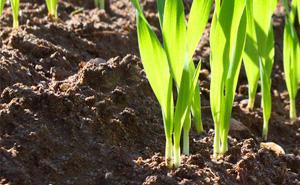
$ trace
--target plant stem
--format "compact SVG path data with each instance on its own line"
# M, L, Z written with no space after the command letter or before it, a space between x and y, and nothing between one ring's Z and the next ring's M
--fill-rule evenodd
M297 119L296 107L296 103L295 99L291 99L290 102L290 118L293 122L294 121Z
M191 127L191 116L192 115L188 114L185 119L184 125L183 128L183 154L188 155L189 155L189 135Z
M13 27L14 29L18 29L19 25L19 23L18 18L13 18Z
M228 150L228 134L226 130L224 128L222 135L222 141L221 139L222 142L221 149L220 153L223 154L225 154Z
M255 101L255 95L254 98L251 94L248 101L247 109L249 110L253 110Z
M167 167L171 169L173 167L172 154L173 146L172 142L172 138L166 138L166 142L165 153L165 162Z
M213 150L214 154L213 153L215 159L216 158L217 158L220 153L220 131L219 126L216 125L218 125L216 122L215 127L215 132L214 139L214 143L213 147L214 151Z
M267 140L268 132L268 120L264 118L263 129L263 134L262 135L264 140Z
M188 130L184 129L183 134L183 154L185 155L189 155L189 134L190 130Z
M13 17L13 28L16 29L19 27L19 19L18 21L19 17L18 18L19 14L19 0L12 0L11 2Z
M174 167L177 168L181 165L181 160L180 155L181 157L180 153L181 155L180 146L180 141L177 141L175 138L174 141L173 153Z

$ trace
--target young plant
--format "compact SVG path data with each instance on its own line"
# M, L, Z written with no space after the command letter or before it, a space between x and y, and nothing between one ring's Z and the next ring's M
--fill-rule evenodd
M56 18L58 17L57 11L58 5L58 0L46 0L47 10L48 8L48 14L53 17Z
M213 0L200 0L194 1L190 14L189 22L193 22L193 24L189 23L187 28L186 24L183 4L182 0L166 0L164 4L163 16L160 20L162 28L164 47L160 42L145 17L138 0L131 0L137 11L136 15L137 21L137 29L140 52L144 68L150 84L160 104L162 111L165 130L166 142L166 147L165 158L167 166L172 167L173 163L176 168L181 164L180 157L181 152L180 147L180 140L183 126L190 115L191 106L194 101L195 94L197 86L198 76L200 72L200 65L195 69L194 65L192 61L192 56L200 39L208 18L209 11L203 11L208 12L207 19L201 17L203 10L209 9ZM173 84L173 78L178 90L176 104L174 107L172 90Z
M272 24L272 15L275 9L277 4L277 0L247 0L247 35L246 44L243 57L249 84L249 101L248 108L251 109L253 108L257 89L258 80L261 79L262 104L263 114L263 137L267 140L268 129L268 125L271 114L271 81L270 77L271 75L274 58L274 36Z
M284 65L285 77L290 99L290 118L292 121L297 119L296 106L296 99L298 88L298 76L300 68L297 66L300 60L300 52L299 39L297 35L297 33L294 27L295 19L297 15L296 16L297 6L297 1L293 0L291 6L291 11L288 5L288 1L284 0L283 3L286 11L286 15L284 33Z
M246 23L247 23L245 6L247 0L221 0L216 0L215 10L212 23L210 40L211 46L211 77L210 98L212 114L214 121L215 130L214 147L214 156L216 157L225 153L228 149L227 141L230 123L230 120L237 83L241 65L242 55L244 48L246 37Z
M100 9L105 9L105 0L95 0L95 6L99 8Z
M180 38L182 32L175 32L171 30L176 30L177 23L185 26L182 26L182 29L186 29L185 23L185 19L172 20L171 15L175 16L176 15L167 11L168 2L166 4L165 0L156 0L157 4L158 10L161 29L163 33L164 42L167 54L170 61L170 66L174 80L178 90L180 89L180 68L177 67L183 64L178 63L178 58L176 57L188 55L189 60L190 74L193 74L194 70L195 70L193 61L192 60L193 55L196 48L204 30L209 17L210 11L212 4L212 0L205 1L201 0L195 0L192 5L189 17L187 33L187 38L189 43L188 46L189 48L184 55L185 49L183 44L177 46L176 43L182 43L182 40ZM200 89L197 85L191 108L191 112L193 116L194 121L196 130L199 133L203 132L203 128L201 111ZM185 121L183 128L183 152L185 155L189 155L189 135L191 127L191 116L192 115L188 114ZM164 19L164 14L168 12L170 16ZM179 51L183 51L183 53L174 53L174 51ZM183 9L179 11L183 14Z

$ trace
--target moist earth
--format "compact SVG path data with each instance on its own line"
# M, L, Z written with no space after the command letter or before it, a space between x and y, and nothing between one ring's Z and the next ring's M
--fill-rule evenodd
M6 8L0 22L0 147L0 184L23 185L57 184L76 185L114 185L141 184L150 185L201 184L223 184L227 185L244 184L275 184L300 185L300 120L290 123L289 116L288 95L284 80L282 61L282 38L284 21L282 7L278 7L273 19L276 41L275 47L276 51L274 70L272 76L272 99L273 105L268 142L263 141L261 137L262 127L262 112L260 108L260 94L257 95L256 108L250 112L245 108L247 104L247 81L245 73L242 69L236 94L232 116L229 143L230 148L227 154L217 159L212 157L213 129L213 122L210 111L209 100L210 71L209 64L209 23L194 57L195 63L202 59L203 65L199 80L201 88L202 112L205 133L191 132L191 156L182 156L182 167L170 170L164 165L164 134L160 108L145 76L139 56L133 8L129 0L111 0L111 5L108 11L93 9L93 1L66 0L59 3L59 20L55 21L48 18L46 7L43 0L27 0L21 2L20 27L17 31L11 28L12 22L10 7ZM149 21L158 34L159 25L155 11L155 0L141 1ZM300 108L300 99L297 98L298 116ZM191 1L185 1L186 8L190 6Z

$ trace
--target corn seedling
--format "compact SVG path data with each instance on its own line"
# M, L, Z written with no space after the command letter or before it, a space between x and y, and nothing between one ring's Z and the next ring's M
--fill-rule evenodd
M162 27L163 39L164 44L162 45L146 19L138 0L131 0L136 9L137 29L140 52L144 68L150 84L161 106L165 130L166 144L165 158L167 166L172 167L173 163L176 168L181 164L180 157L181 152L180 147L180 141L183 127L190 127L190 111L197 100L200 103L200 97L195 101L195 97L198 87L197 83L200 70L201 61L195 69L192 59L193 54L201 37L203 31L207 22L212 2L212 0L195 0L192 6L188 26L186 23L183 4L182 0L167 0L162 3L163 8L157 7L160 14L160 22ZM178 91L176 103L174 107L172 90L173 84L173 78ZM185 144L184 149L188 151L188 142L184 141ZM188 133L183 135L188 138ZM200 113L200 104L198 104ZM185 124L189 121L189 125Z
M228 149L227 141L230 123L230 120L237 83L241 65L242 55L244 49L246 37L246 26L247 22L246 15L246 0L221 0L217 0L216 2L214 15L212 23L210 40L211 46L211 76L210 99L212 114L214 121L215 130L214 147L214 156L216 157L225 153Z
M273 29L271 21L272 15L275 9L277 4L277 0L247 0L247 33L245 50L243 55L245 67L249 84L249 99L248 108L251 109L253 108L259 79L261 80L262 104L263 114L263 136L266 140L268 132L268 125L271 114L271 105L272 107L271 98L271 79L270 79L274 58L274 36Z
M293 0L291 6L291 11L288 5L288 1L287 0L283 0L283 3L286 11L286 15L284 33L284 65L285 77L290 99L290 119L293 120L297 119L296 108L296 99L298 88L298 78L297 74L299 73L298 70L300 70L297 66L300 60L300 52L299 39L295 30L294 25L296 16L297 6L297 1Z
M53 17L56 18L58 17L57 11L58 5L58 0L46 0L47 10L48 8L48 14Z
M160 22L162 32L163 32L164 43L165 43L167 55L170 61L170 65L173 76L176 83L177 89L179 89L181 75L180 70L180 66L178 69L178 61L177 57L185 55L183 53L176 55L173 51L177 50L184 51L183 44L176 46L176 43L181 42L179 37L181 33L175 31L173 35L169 34L176 28L175 21L170 18L172 14L164 9L168 4L165 3L165 0L156 0L157 4ZM187 54L190 61L190 74L193 74L194 70L194 65L192 59L192 57L200 39L207 22L212 4L212 0L204 2L203 0L197 0L193 2L193 3L189 17L187 33L187 38L189 42ZM200 90L198 85L194 97L191 108L191 112L193 115L196 130L198 133L203 132L203 128L201 115L201 111ZM183 131L183 152L185 155L189 155L189 136L191 125L191 118L190 113L186 118ZM168 12L170 16L165 18L167 20L164 20L164 14ZM178 23L184 26L184 20L182 19ZM182 27L183 30L187 28ZM179 38L178 40L175 39Z
M100 9L105 9L105 0L95 0L95 6L99 8Z

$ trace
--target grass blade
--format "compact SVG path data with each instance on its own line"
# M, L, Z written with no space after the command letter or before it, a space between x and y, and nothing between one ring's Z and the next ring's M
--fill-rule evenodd
M194 0L191 9L189 17L187 31L187 35L188 59L192 59L193 55L200 40L207 23L209 17L212 4L213 0Z
M300 28L300 0L297 0L296 6L297 8L298 22ZM298 83L300 86L300 62L298 62L297 64L298 74L297 72L298 76ZM299 55L300 51L299 52L300 48L300 44L298 45L298 49L297 58L298 56L297 61L299 61L300 59L300 53ZM298 37L300 34L299 28L298 27ZM298 38L299 40L300 43L300 38Z

